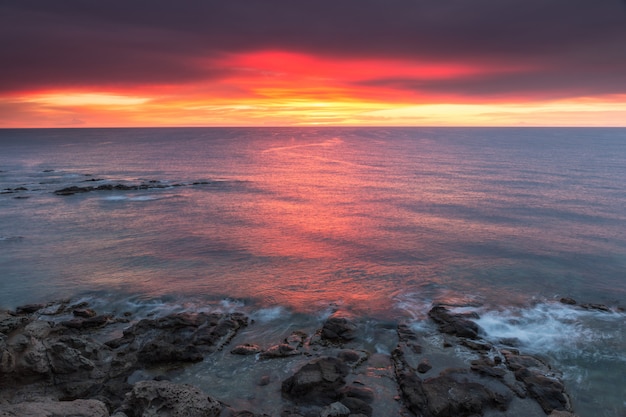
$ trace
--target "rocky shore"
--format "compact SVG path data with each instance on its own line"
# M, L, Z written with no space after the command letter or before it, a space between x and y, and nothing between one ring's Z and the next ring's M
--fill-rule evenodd
M144 417L153 416L222 417L267 416L266 411L245 408L235 403L227 405L212 394L192 385L173 382L169 370L188 367L219 354L247 357L259 368L270 364L275 368L288 367L288 377L278 381L265 374L254 381L261 395L278 397L281 417L446 416L545 416L560 417L575 416L559 373L541 358L525 355L515 349L515 340L504 340L496 346L482 339L475 313L461 314L444 305L433 305L428 316L439 327L439 336L434 343L405 323L388 324L395 348L389 353L366 349L367 330L361 321L338 312L330 316L314 332L296 331L266 347L253 340L241 340L243 330L258 325L244 313L203 312L170 314L162 317L137 319L129 312L117 316L98 313L86 304L66 301L40 305L28 305L0 313L0 416L47 417ZM252 378L249 369L240 369L240 379ZM145 370L152 370L153 377L147 379Z

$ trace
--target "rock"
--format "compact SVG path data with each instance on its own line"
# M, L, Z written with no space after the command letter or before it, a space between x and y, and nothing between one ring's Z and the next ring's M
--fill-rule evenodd
M475 323L466 317L477 318L479 317L475 314L452 314L446 307L439 305L434 305L427 315L437 323L441 332L462 337L473 339L479 338L478 337L479 326Z
M397 325L397 332L399 337L399 341L402 342L407 342L414 341L418 339L417 334L407 325L402 323Z
M473 350L480 352L485 353L491 350L493 348L490 344L482 342L478 342L473 340L463 339L462 341L461 339L461 344Z
M109 341L105 344L115 349L122 348L130 353L139 352L139 362L150 363L177 361L197 361L202 359L201 355L220 349L230 341L237 331L248 324L248 318L238 313L227 314L181 313L157 319L144 319L124 331L123 337ZM162 352L154 352L157 348Z
M427 359L422 359L424 360L421 360L417 367L417 371L422 374L427 372L432 369L432 365L429 363Z
M59 417L63 416L80 417L109 417L109 413L104 403L100 401L79 399L72 401L56 401L28 402L16 404L0 404L0 417Z
M97 316L97 314L93 309L87 308L80 308L78 309L74 309L72 313L75 317L90 318Z
M76 329L80 330L87 329L102 327L112 322L112 317L108 315L102 315L89 318L78 318L67 321L61 322L61 326L62 325L68 328Z
M577 303L575 300L569 297L561 297L559 301L563 304L572 305L576 305Z
M320 417L347 417L351 413L350 409L340 402L334 402L324 408L320 413Z
M507 373L504 369L496 367L497 364L485 358L481 359L472 361L471 364L471 370L480 374L492 377L501 378Z
M238 345L233 349L231 351L232 354L241 355L252 355L261 352L261 348L258 345L245 343L247 344Z
M338 358L347 363L357 363L363 360L364 359L364 355L363 354L359 352L354 350L345 349L340 351L337 355Z
M293 331L286 339L285 337L284 343L285 343L295 348L299 348L303 347L305 342L307 338L307 334L301 331Z
M332 342L343 343L353 340L356 336L355 333L358 327L351 321L344 317L329 317L323 325L321 332L321 338Z
M276 345L269 348L268 350L261 352L260 356L262 359L281 358L290 356L299 355L300 353L295 348L290 345L282 343L283 344Z
M611 309L607 306L603 304L589 303L585 303L587 304L581 304L580 307L589 310L594 310L606 312L611 312Z
M16 316L9 314L5 312L0 312L0 333L8 335L15 330L24 326L34 320L32 317L22 316Z
M180 346L163 341L155 340L142 346L138 353L139 362L143 364L150 365L162 363L183 362L198 362L203 360L203 354L195 345L184 345Z
M579 417L575 414L567 411L555 410L556 411L552 411L549 415L549 417Z
M359 387L352 385L350 386L346 386L342 388L339 392L342 398L356 398L361 400L367 403L372 403L375 397L372 389L365 387Z
M138 416L147 417L151 416L184 417L218 417L222 410L222 405L217 401L210 398L197 388L186 384L177 384L167 381L141 381L134 385L132 391L127 396L120 410L129 416Z
M327 405L337 400L339 396L339 389L345 385L345 377L349 374L349 369L345 363L338 358L326 357L315 360L306 364L302 367L292 376L283 381L281 389L283 395L296 403L309 403L319 405Z
M352 397L341 398L341 402L348 408L351 415L364 415L369 417L372 415L373 411L372 407L365 401L358 398Z
M537 372L533 372L526 368L515 371L516 378L524 383L531 397L535 399L546 413L548 414L555 410L560 411L571 411L569 399L565 393L564 385L559 381Z
M400 388L400 392L408 409L418 416L423 416L428 410L428 401L423 386L422 380L414 373L406 370L400 371L396 368L396 379Z
M462 373L458 373L454 370L449 370L436 377L425 380L422 386L427 401L428 407L433 416L463 416L482 415L485 410L490 408L505 411L512 397L494 391L479 383L464 380Z
M30 304L26 305L20 306L16 308L16 314L20 315L27 314L32 314L45 307L45 305L43 304Z

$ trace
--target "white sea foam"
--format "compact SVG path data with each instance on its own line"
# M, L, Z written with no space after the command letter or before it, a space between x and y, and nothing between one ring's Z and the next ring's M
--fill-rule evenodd
M265 323L276 320L281 318L285 318L288 314L287 310L281 306L277 306L275 307L265 308L255 311L251 314L251 318L261 323Z
M151 196L129 196L116 195L112 196L107 196L102 198L103 200L108 201L126 201L137 202L157 200L158 199L163 198L163 196L159 197Z
M578 355L593 356L611 355L615 359L626 360L626 355L609 349L602 349L614 344L618 345L622 343L624 317L623 313L594 311L557 303L541 303L532 307L494 311L485 311L479 312L480 318L474 321L483 329L485 338L495 343L505 339L516 339L522 349L537 353L550 353L559 356L574 356Z

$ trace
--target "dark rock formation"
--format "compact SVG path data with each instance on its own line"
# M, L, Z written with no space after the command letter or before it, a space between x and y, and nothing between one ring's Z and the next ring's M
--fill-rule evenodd
M135 356L138 363L151 364L171 362L193 362L202 360L204 354L220 349L232 339L237 331L248 324L248 318L238 313L225 315L200 313L196 314L186 313L172 315L157 319L145 319L125 330L121 338L107 342L107 345L115 349L123 347L128 354Z
M178 183L174 184L164 184L157 180L149 180L149 181L136 184L125 184L121 183L113 184L105 184L94 186L71 186L53 191L55 195L66 196L91 192L104 191L136 191L154 189L162 189L172 187L180 187L186 185L196 186L201 185L210 185L212 182L204 181L197 181L190 184L182 184ZM83 182L96 182L103 181L102 179L90 179Z
M120 184L122 183L114 184L105 184L98 186L85 186L87 187L72 186L54 191L54 194L64 196L95 191L128 191L145 190L159 188L167 188L169 185L149 182L151 183L144 183L132 185Z
M231 351L232 354L241 355L253 355L261 352L262 350L258 345L246 343L246 344L239 345L237 346L233 349Z
M345 378L349 372L349 368L344 362L337 358L327 357L323 357L308 363L302 367L292 376L283 381L282 386L282 394L296 403L309 403L319 405L327 405L337 400L339 396L339 389L345 385Z
M466 314L457 314L451 313L445 306L437 305L430 310L428 314L431 319L436 322L439 327L439 330L444 333L472 339L478 338L479 326L468 318L478 318L478 315L474 313Z
M575 300L569 297L561 297L559 301L563 304L572 305L576 305L577 303Z
M282 344L275 345L264 351L260 355L261 359L281 358L289 356L298 355L301 353L296 350L297 349L286 343L280 343Z
M220 415L223 407L219 402L207 396L197 388L187 384L176 384L166 381L141 381L134 385L132 390L128 393L120 410L130 417L156 416L181 417L216 417Z
M352 321L344 317L336 317L334 316L327 319L322 327L321 338L332 342L343 343L353 340L356 336L355 334L357 327Z
M0 417L17 415L31 417L66 415L89 417L112 416L116 417L177 416L264 417L259 411L235 410L216 401L196 388L167 381L189 363L201 361L211 354L241 363L259 364L261 372L252 372L254 395L280 395L282 416L337 416L408 415L409 411L420 417L507 415L573 417L573 411L559 374L538 358L493 346L480 339L472 316L454 314L441 306L432 307L431 316L438 324L446 341L453 349L445 349L439 342L441 335L437 335L435 343L406 325L398 325L396 329L385 327L397 345L391 355L368 351L365 344L356 345L357 324L342 317L332 317L310 336L298 330L264 351L254 343L243 342L230 350L233 355L257 355L272 362L218 353L249 323L247 317L239 313L183 313L142 320L129 324L132 317L98 314L86 304L72 305L68 301L58 304L23 306L18 312L0 312ZM270 368L274 363L278 366L299 366L298 370L282 381ZM159 375L155 380L136 382L151 376L157 370ZM102 344L112 334L121 336ZM398 392L401 401L392 401ZM384 380L388 385L378 385Z

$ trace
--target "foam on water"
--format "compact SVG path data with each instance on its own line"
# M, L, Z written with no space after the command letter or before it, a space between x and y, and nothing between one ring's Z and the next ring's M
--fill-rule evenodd
M479 312L480 318L474 321L483 329L485 338L495 343L505 339L517 339L522 349L535 353L549 353L560 357L576 355L597 356L612 355L614 359L626 361L626 354L622 351L611 351L603 352L602 347L616 343L623 337L623 326L625 315L620 312L608 312L588 310L558 303L541 303L531 307L526 308L484 311Z
M255 311L251 314L251 318L256 321L262 323L266 323L280 319L284 319L288 318L289 314L287 310L283 307L279 306L274 306L276 307L264 308Z
M129 196L115 195L111 196L103 197L102 200L109 201L123 201L140 202L156 200L161 199L166 197L164 196L158 196L160 197L152 196L147 196L143 195L139 196Z

